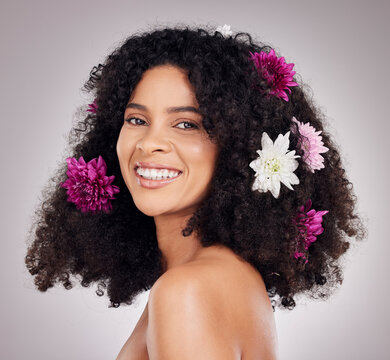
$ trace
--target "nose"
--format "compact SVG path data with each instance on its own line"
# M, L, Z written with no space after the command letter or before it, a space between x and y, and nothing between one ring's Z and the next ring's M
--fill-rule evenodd
M152 129L152 126L149 126L149 128L141 139L137 142L136 147L147 155L152 154L157 151L169 152L171 149L170 143L166 137L161 129Z

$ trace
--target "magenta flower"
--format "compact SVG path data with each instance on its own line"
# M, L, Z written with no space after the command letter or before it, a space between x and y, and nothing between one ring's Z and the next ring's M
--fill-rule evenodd
M324 159L320 154L328 151L329 149L325 147L322 141L322 136L318 135L322 132L321 131L317 131L309 122L305 123L300 123L294 116L291 120L298 125L298 129L299 133L304 137L298 141L298 146L303 150L304 154L303 159L308 166L311 172L314 173L314 170L319 170L325 167L323 163ZM296 133L294 126L291 126L291 132Z
M62 187L67 189L68 196L67 201L75 203L77 208L82 210L82 212L93 212L100 210L107 212L112 209L110 200L115 199L114 194L119 193L119 187L111 184L115 177L114 175L110 176L106 176L107 167L105 162L100 154L96 163L96 157L87 163L86 163L81 155L78 162L75 158L67 158L68 169L67 171L68 179L61 184Z
M262 51L259 53L255 52L255 53L250 52L251 56L250 58L254 63L261 77L265 79L271 89L269 93L270 95L274 95L287 101L288 101L287 93L283 90L287 90L291 93L289 86L298 86L298 84L293 81L293 76L296 72L292 70L294 63L286 64L284 57L277 58L273 49L271 49L269 53Z
M88 107L87 111L94 113L96 113L98 106L97 107L96 99L92 102L94 103L88 104L89 109Z
M322 222L322 216L328 213L328 210L321 211L317 211L313 209L310 210L312 203L311 199L308 199L305 204L301 206L298 213L294 219L293 218L293 222L298 228L299 234L296 240L296 248L293 256L297 259L302 256L306 260L305 264L309 261L307 260L308 252L308 248L317 238L324 230L321 224Z

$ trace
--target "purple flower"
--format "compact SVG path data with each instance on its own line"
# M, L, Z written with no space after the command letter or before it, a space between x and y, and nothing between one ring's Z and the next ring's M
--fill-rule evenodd
M302 256L306 260L305 264L309 261L307 260L308 252L308 248L324 230L321 224L322 222L322 216L328 213L328 210L318 211L313 209L309 210L312 205L311 199L308 199L305 204L301 206L298 213L294 219L293 218L293 223L298 227L299 233L298 237L296 239L296 248L293 256L297 259Z
M296 72L292 70L294 63L286 64L284 57L277 57L273 49L271 49L269 53L262 51L259 53L255 52L255 53L250 52L251 56L250 58L254 63L260 76L266 80L270 89L269 95L274 95L287 101L288 101L287 93L283 90L287 90L291 93L289 86L298 86L298 84L293 81L293 76Z
M111 184L115 177L114 175L110 176L106 176L107 167L105 162L99 154L98 160L95 158L86 163L81 155L78 162L75 158L67 158L68 169L67 171L68 179L61 184L62 187L67 189L68 196L67 201L75 203L77 208L82 210L82 212L94 212L98 210L102 210L108 213L111 208L111 200L115 199L114 194L119 193L119 187Z
M94 103L88 104L89 109L88 107L87 111L94 113L96 113L96 112L98 108L96 101L96 99L92 102Z
M298 146L303 150L304 154L303 159L308 166L311 172L314 173L315 170L319 170L324 168L324 158L319 154L327 152L330 148L325 147L322 140L321 131L317 131L309 122L305 123L300 122L294 117L292 117L292 121L298 125L298 131L302 137L298 142ZM291 132L296 133L294 126L291 126Z

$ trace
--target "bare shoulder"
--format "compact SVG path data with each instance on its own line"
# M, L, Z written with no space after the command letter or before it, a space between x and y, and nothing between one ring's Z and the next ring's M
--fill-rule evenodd
M273 311L261 276L252 266L238 257L232 252L227 251L219 252L210 252L195 261L178 266L167 271L158 279L152 288L149 297L149 327L152 335L154 326L160 327L156 322L168 323L175 322L172 327L180 330L183 337L187 329L195 342L194 335L198 330L202 335L202 339L198 339L204 347L206 337L214 349L216 344L221 343L221 351L228 351L220 357L230 359L238 359L246 351L255 351L256 346L267 355L266 359L277 359L268 355L276 351L277 341ZM191 329L192 326L199 326L201 329ZM153 341L148 344L153 346Z
M209 252L195 260L181 265L168 270L156 281L151 290L150 295L150 300L164 296L168 296L186 291L194 291L201 292L203 296L207 296L210 301L215 302L223 301L228 303L243 300L247 303L249 295L256 296L270 305L263 280L260 274L250 265L231 251L225 252ZM229 302L224 295L229 295Z

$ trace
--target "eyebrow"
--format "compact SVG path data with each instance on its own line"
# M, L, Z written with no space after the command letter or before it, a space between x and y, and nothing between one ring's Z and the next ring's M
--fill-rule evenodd
M167 109L167 113L189 112L193 112L197 114L200 114L200 111L196 108L192 106L180 106L178 107L170 107ZM143 105L135 103L132 102L127 104L126 108L132 108L141 110L148 111L147 107Z

